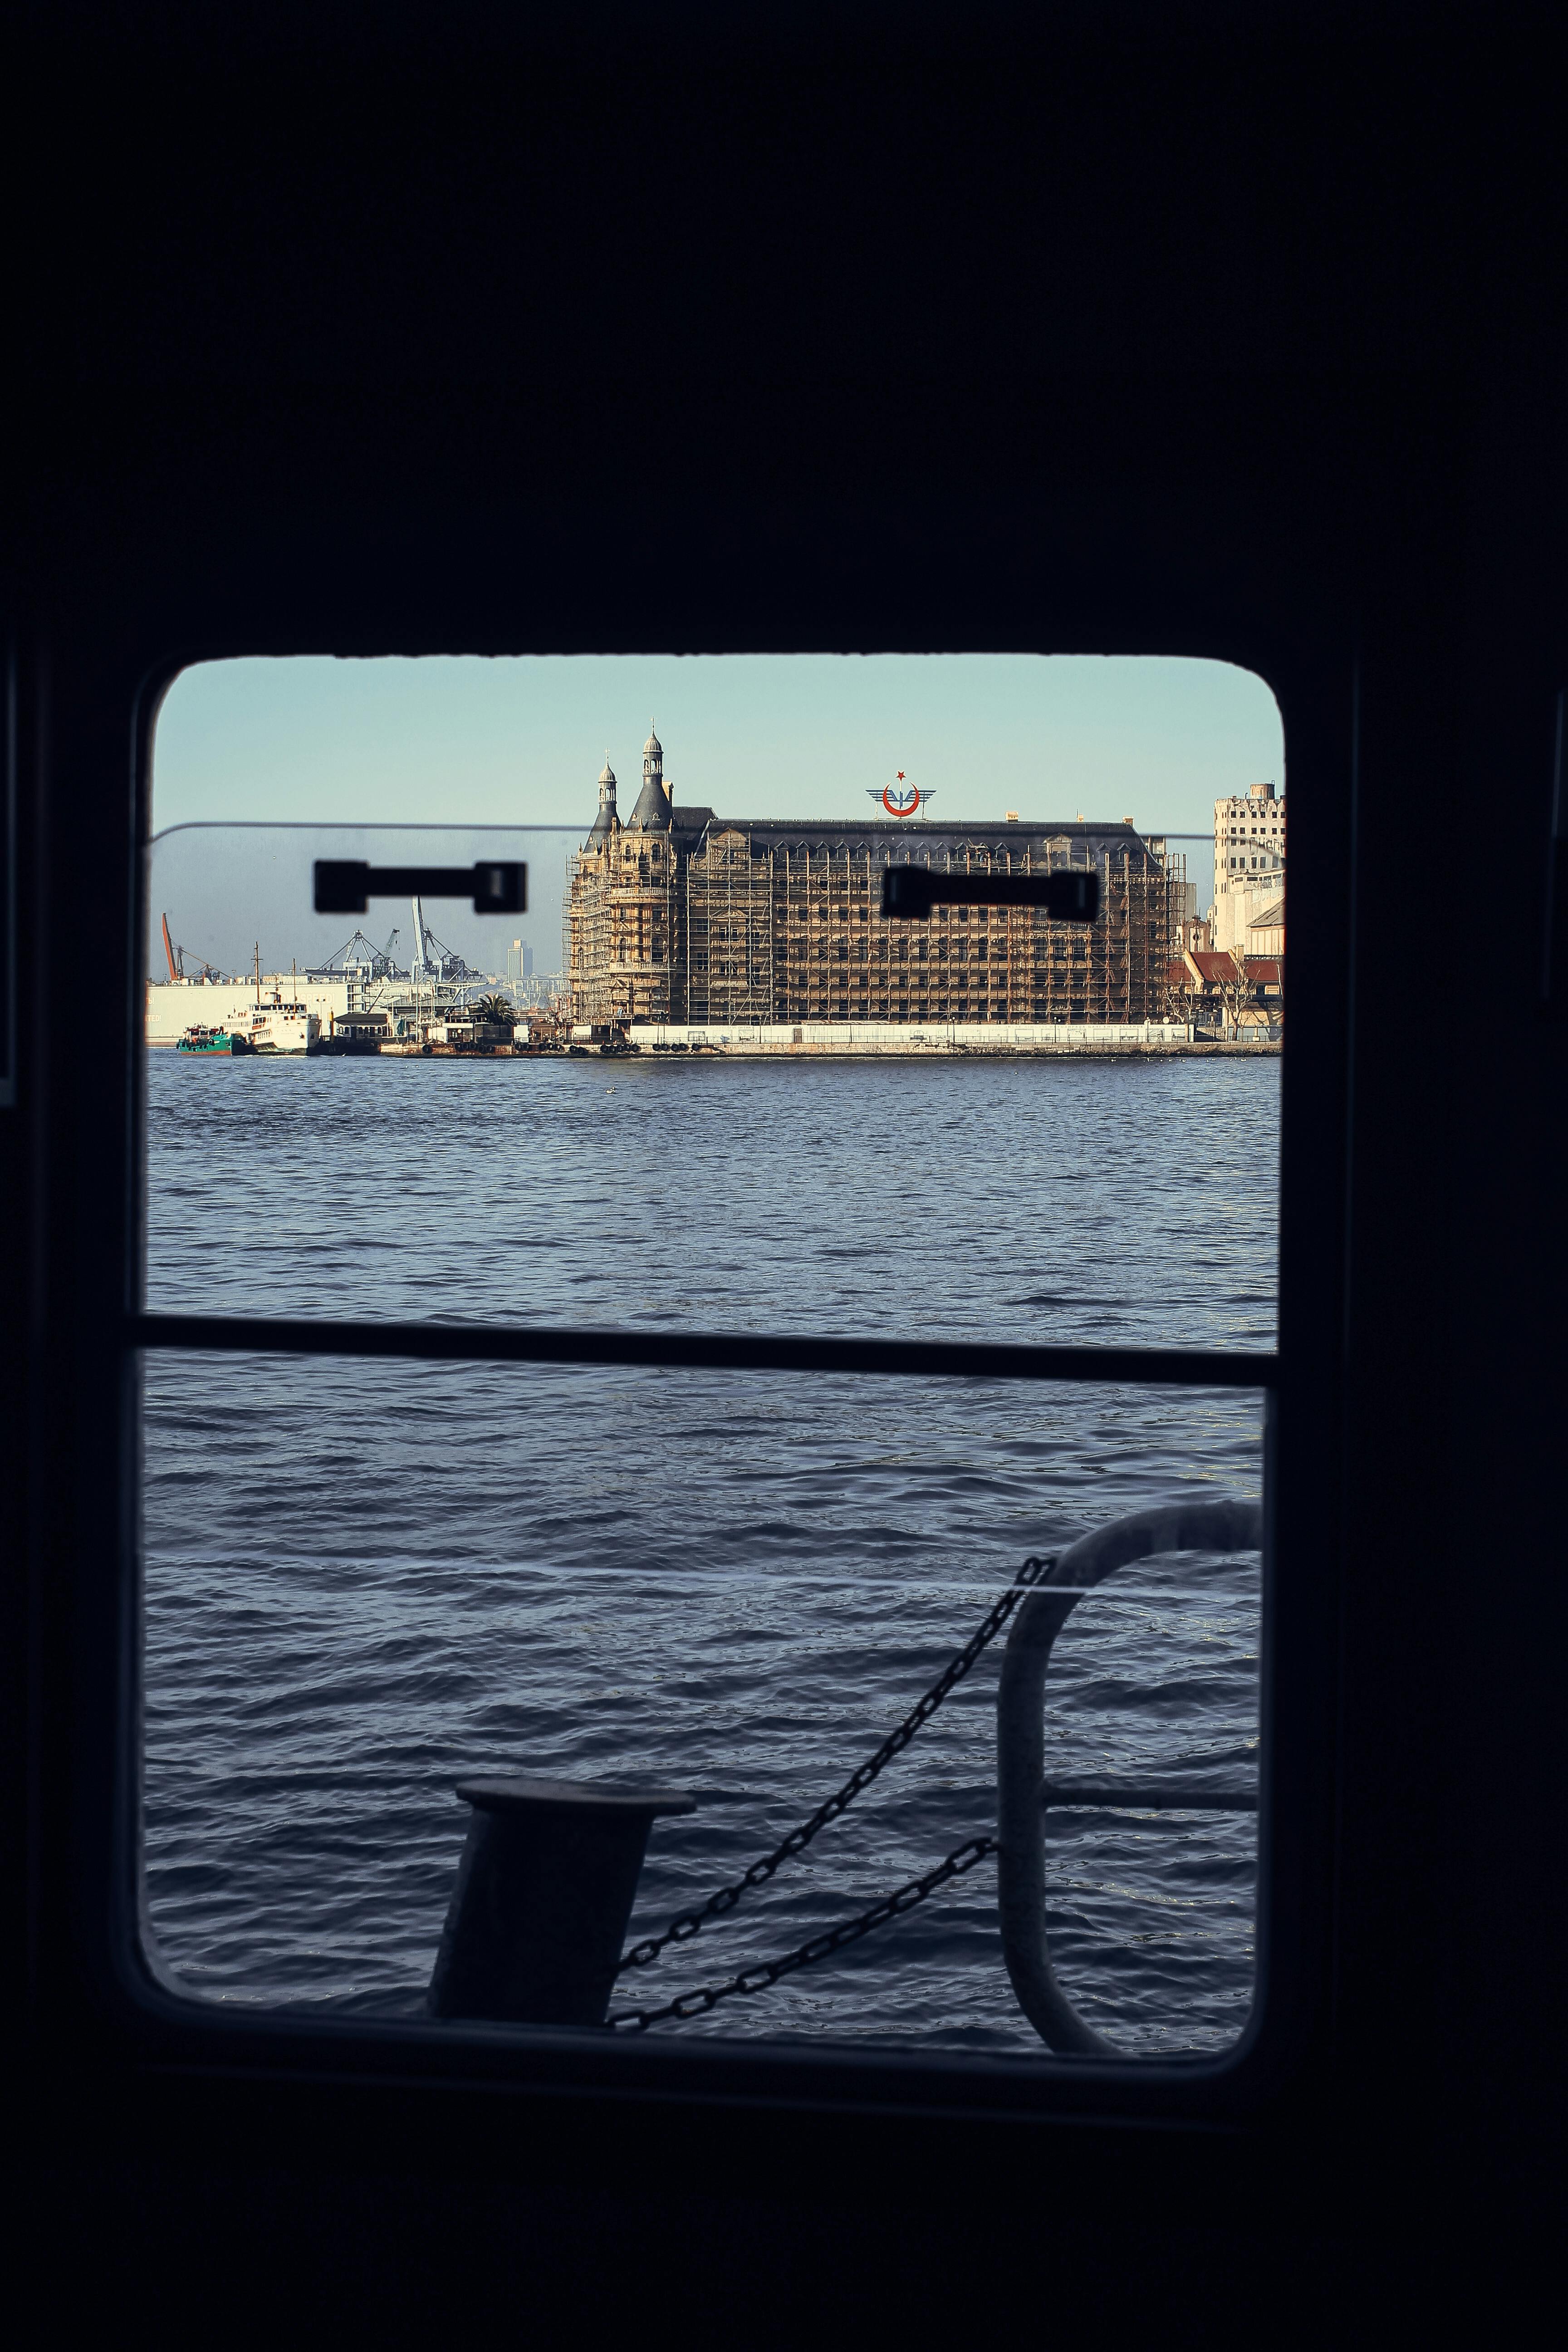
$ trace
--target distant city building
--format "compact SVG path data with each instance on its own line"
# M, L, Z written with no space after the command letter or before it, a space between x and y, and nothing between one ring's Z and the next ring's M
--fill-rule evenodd
M527 976L510 983L510 993L514 1003L524 1009L552 1009L567 993L565 976L560 972L542 974L534 971Z
M721 818L710 808L675 805L663 772L662 746L650 731L637 802L623 823L608 757L598 781L598 810L582 851L572 858L566 908L566 952L574 1021L597 1027L820 1020L1136 1023L1162 1017L1185 873L1162 840L1142 838L1128 822L936 824L916 817L835 824ZM1102 912L1092 927L1049 920L1038 908L939 907L929 921L885 921L881 912L881 874L889 862L917 863L948 874L1098 869Z
M1249 956L1280 959L1285 955L1285 919L1284 899L1282 895L1279 899L1265 908L1248 925L1247 950Z
M1258 952L1249 933L1256 919L1278 901L1280 908L1279 927L1282 932L1286 865L1286 809L1272 782L1253 783L1245 793L1216 800L1215 806L1215 891L1213 916L1213 945L1219 951Z
M514 940L509 947L507 960L507 977L515 981L531 978L533 971L533 959L531 948L521 940Z

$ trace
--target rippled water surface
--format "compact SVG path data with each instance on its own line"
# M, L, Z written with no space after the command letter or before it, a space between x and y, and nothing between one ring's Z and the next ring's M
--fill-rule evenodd
M868 1753L962 1643L1021 1559L1152 1501L1258 1492L1262 1401L1252 1393L157 1354L146 1362L147 1859L151 1915L166 1959L202 1994L232 2001L415 2007L427 1977L467 1819L452 1783L476 1768L658 1780L697 1795L695 1815L655 1826L635 1927L652 1929L767 1849ZM150 1055L149 1303L159 1308L1267 1347L1274 1339L1279 1065L1263 1061L765 1064L198 1061ZM1053 1815L1048 1862L1052 1948L1074 2000L1130 2052L1212 2050L1237 2032L1251 1998L1254 1826L1248 1816ZM1128 1569L1079 1609L1058 1643L1047 1694L1051 1769L1249 1785L1256 1768L1258 1560L1184 1557ZM877 1787L732 1918L635 1981L637 2000L729 1974L856 1910L993 1823L996 1646ZM986 1864L892 1927L682 2032L811 2035L1032 2053L1041 2046L1012 2002Z

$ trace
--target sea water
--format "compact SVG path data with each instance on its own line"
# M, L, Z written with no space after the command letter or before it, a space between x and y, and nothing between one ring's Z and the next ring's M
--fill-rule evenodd
M199 1996L235 2003L413 2011L426 1982L468 1817L453 1784L476 1769L645 1780L691 1791L697 1811L654 1826L633 1932L651 1933L768 1850L868 1755L964 1640L1023 1559L1150 1503L1258 1493L1263 1401L1253 1391L152 1352L144 1361L145 1847L150 1916L164 1959ZM150 1054L148 1305L176 1311L1163 1346L1274 1344L1279 1066L1273 1059L850 1062L630 1059L213 1061ZM1059 1975L1089 2021L1135 2055L1213 2052L1240 2032L1252 1994L1256 1822L1247 1814L1052 1814L1047 1917ZM1259 1562L1188 1555L1125 1569L1068 1620L1047 1680L1047 1766L1053 1776L1257 1782ZM873 1790L729 1918L622 1985L639 2006L788 1950L994 1826L995 1646ZM831 1959L676 2031L1030 2054L1042 2047L1011 1999L996 1931L993 1864Z

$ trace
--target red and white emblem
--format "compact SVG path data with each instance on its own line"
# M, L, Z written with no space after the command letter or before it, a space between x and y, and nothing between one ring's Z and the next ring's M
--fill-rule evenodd
M904 772L900 771L895 782L885 786L879 792L875 788L868 788L868 796L880 802L887 814L896 818L905 818L917 814L922 803L931 796L931 793L906 782Z

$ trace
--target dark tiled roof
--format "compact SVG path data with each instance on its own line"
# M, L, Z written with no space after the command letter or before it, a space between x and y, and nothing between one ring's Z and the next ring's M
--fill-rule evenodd
M1133 828L1117 821L1027 824L1004 821L940 824L926 820L796 821L771 818L721 817L710 810L678 808L674 813L675 830L680 834L700 836L703 830L733 831L746 835L760 847L850 850L899 860L962 854L965 847L1031 849L1063 841L1097 859L1108 853L1131 852L1135 859L1151 856L1144 842Z
M628 822L628 829L667 830L671 823L671 807L668 796L660 780L651 777L644 783Z

